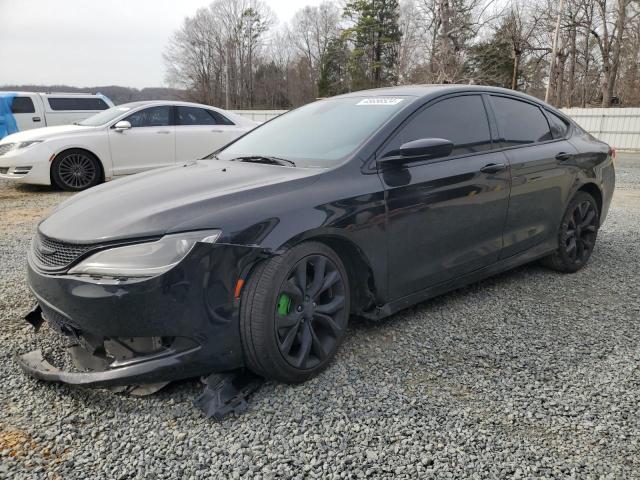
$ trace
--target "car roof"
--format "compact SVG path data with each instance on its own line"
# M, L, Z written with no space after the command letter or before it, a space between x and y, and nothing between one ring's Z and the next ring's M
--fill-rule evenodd
M140 101L130 102L118 105L116 106L124 106L135 107L142 106L165 105L188 106L206 108L220 109L221 108L208 105L184 101L168 100L146 100L144 101Z
M421 84L417 85L409 85L378 88L347 93L334 98L344 97L365 96L390 96L394 95L403 96L410 96L418 98L426 99L450 93L465 92L481 92L506 94L519 97L549 107L551 107L539 99L529 95L514 90L496 87L480 85L458 84Z

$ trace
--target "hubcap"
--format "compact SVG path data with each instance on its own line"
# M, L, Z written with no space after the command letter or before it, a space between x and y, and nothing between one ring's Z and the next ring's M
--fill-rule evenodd
M300 369L314 368L328 357L335 348L337 342L345 328L348 314L345 310L345 291L344 282L337 268L327 257L320 255L312 255L300 260L290 272L278 298L275 321L276 337L280 352L289 364Z
M595 208L590 202L586 201L577 205L570 217L567 226L565 245L565 250L568 256L575 262L584 262L590 254L595 242L597 227L597 216Z
M58 172L61 180L67 187L76 188L82 188L86 187L92 183L97 173L94 163L90 158L85 155L79 154L70 154L63 158L59 165Z

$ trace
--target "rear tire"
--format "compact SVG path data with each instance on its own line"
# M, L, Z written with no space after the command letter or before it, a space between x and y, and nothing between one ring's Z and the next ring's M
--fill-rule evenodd
M243 291L240 313L240 330L246 364L250 370L263 377L287 383L300 383L314 376L328 366L346 332L349 314L349 287L347 273L338 255L326 245L316 242L305 242L290 249L283 254L264 261L252 272Z
M51 169L51 176L53 185L65 191L81 191L96 185L100 182L102 172L99 160L92 153L79 149L71 149L62 152L55 157Z
M543 260L543 264L552 269L565 273L573 273L584 267L590 257L596 242L599 225L599 213L596 201L590 194L580 191L574 197L569 204L563 218L559 229L558 248L555 252Z

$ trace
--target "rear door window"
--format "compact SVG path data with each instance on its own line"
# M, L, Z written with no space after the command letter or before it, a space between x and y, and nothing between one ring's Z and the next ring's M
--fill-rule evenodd
M554 139L546 118L539 107L529 103L501 96L492 96L492 101L498 126L502 140L503 146L516 146L536 143L546 141Z
M55 97L48 97L47 99L51 109L55 111L68 111L105 110L109 108L106 102L102 99L98 97L92 98Z
M134 113L122 120L129 121L132 127L145 127L170 126L170 114L171 108L168 106L157 106L155 107L145 108Z
M177 108L177 125L233 125L235 124L222 115L212 110L197 107L179 106Z
M35 108L32 99L29 97L23 97L17 96L12 99L11 109L12 113L17 114L31 113L35 113Z
M486 151L491 149L491 138L487 116L482 99L479 95L464 95L443 100L422 110L405 124L385 148L385 156L398 154L401 145L411 141L428 138L441 138L449 140L455 145L451 155L459 155Z
M200 125L216 125L217 123L216 119L208 112L210 111L200 108L195 107L177 106L177 125L189 125L193 126Z

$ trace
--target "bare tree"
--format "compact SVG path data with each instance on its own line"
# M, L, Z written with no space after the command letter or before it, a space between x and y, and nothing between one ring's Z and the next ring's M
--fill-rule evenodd
M627 23L627 35L621 50L621 59L619 73L619 78L616 83L619 87L618 90L621 103L628 105L640 105L640 2L635 2L630 5L630 14Z
M214 29L214 22L209 9L200 8L193 17L186 18L181 29L174 33L170 40L164 57L167 68L167 78L170 84L176 85L186 89L193 100L205 103L211 103L216 100L217 76L217 64L220 59L216 55L220 51L216 48L217 40Z
M427 58L428 81L440 83L450 83L468 80L465 70L466 56L471 46L483 28L489 25L500 14L491 10L495 5L494 0L419 0L417 4L419 22L422 26L422 38L424 51Z
M264 35L273 24L273 14L269 7L261 0L216 0L207 8L199 9L194 16L186 19L182 27L171 38L164 57L167 68L167 80L172 84L186 88L194 99L206 103L222 103L222 95L230 95L232 105L239 107L252 105L254 93L255 60L264 46Z
M307 6L297 11L292 20L290 33L292 41L307 63L309 76L308 81L313 93L317 96L317 87L322 62L331 41L339 36L341 13L337 5L332 2L326 1L317 6Z
M420 13L415 0L406 0L400 3L399 27L401 35L400 45L398 51L398 57L396 77L398 78L399 83L410 83L414 73L419 66L422 55L422 34L423 30L420 17Z
M503 35L507 38L510 44L513 61L513 65L511 81L511 87L514 91L519 89L521 72L523 61L523 57L536 51L540 51L536 44L532 43L533 33L540 28L541 21L541 17L533 11L525 9L522 4L513 2L509 9L505 14L504 26L505 26Z
M601 90L602 94L602 107L610 107L620 64L620 55L626 23L627 11L631 0L616 0L613 9L611 6L612 0L595 0L597 14L595 18L596 22L591 29L591 33L595 38L601 54L602 74Z

